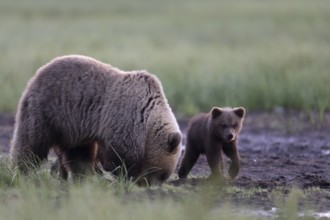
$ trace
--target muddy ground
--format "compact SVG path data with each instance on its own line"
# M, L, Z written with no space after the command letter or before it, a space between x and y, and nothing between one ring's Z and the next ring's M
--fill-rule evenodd
M237 193L225 193L217 200L227 200L223 198L228 196L232 202L240 206L246 206L269 210L279 205L280 201L276 201L276 191L284 195L294 188L298 188L305 192L304 204L300 207L311 207L320 211L330 211L330 112L322 116L315 114L307 114L302 112L292 111L286 111L282 109L278 109L272 112L258 112L248 113L242 132L239 138L239 150L241 158L241 169L237 178L233 181L227 182L225 185L236 186L240 189L247 189L242 191L238 190ZM205 177L209 174L209 170L206 159L203 155L196 164L191 173L192 177L184 184L189 184L197 186L202 185L206 182ZM183 184L178 181L174 181L175 186ZM186 123L182 122L181 127L186 129Z
M238 176L235 180L227 182L226 185L237 186L237 193L229 193L226 198L226 193L222 193L218 200L230 201L238 205L244 205L271 210L276 204L274 192L279 191L284 194L294 187L297 187L307 192L312 191L309 198L305 198L309 205L319 210L330 211L330 113L325 113L320 121L320 115L316 114L308 114L296 111L286 111L282 109L277 109L271 112L254 112L248 113L242 132L239 139L239 151L242 159L240 172ZM205 179L209 173L209 169L205 157L201 156L192 170L188 180L183 183L176 179L176 175L169 183L178 187L185 187L194 190L199 188L207 182ZM13 130L14 118L12 114L0 113L0 151L1 155L8 154L9 150L9 143ZM187 124L187 120L180 120L180 125L184 134ZM251 194L246 193L250 190L252 190ZM242 191L239 189L247 189Z

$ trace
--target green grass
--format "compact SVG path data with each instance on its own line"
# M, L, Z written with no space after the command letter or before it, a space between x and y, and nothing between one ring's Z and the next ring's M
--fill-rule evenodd
M146 69L161 79L167 96L175 112L179 115L189 116L200 111L207 111L213 106L246 106L249 110L262 109L271 109L276 106L314 111L323 112L330 109L330 31L328 27L330 22L330 2L322 0L278 1L241 0L237 1L191 0L149 1L145 0L135 1L105 1L101 0L91 1L84 0L56 1L46 0L10 1L0 0L0 25L1 29L0 42L1 55L0 64L0 111L15 111L18 100L28 80L40 66L57 56L67 54L82 54L91 56L125 70L138 69Z
M127 183L114 180L110 181L99 176L89 177L86 181L74 184L68 184L50 176L47 166L33 173L27 177L22 176L14 170L8 169L8 158L1 158L0 163L0 219L43 219L47 220L58 219L66 220L91 219L141 219L145 220L158 219L162 220L175 219L189 220L214 219L236 219L240 220L247 219L269 219L269 217L256 214L257 210L247 207L238 206L232 202L232 198L253 200L257 194L265 193L274 199L280 211L273 215L279 219L310 219L311 214L304 209L304 218L298 215L301 211L301 201L329 192L315 187L306 191L292 188L290 193L283 193L284 189L270 191L265 189L255 188L246 189L233 186L226 186L202 185L193 189L185 186L174 186L166 184L161 187L140 188L136 186L130 187L128 192L121 190Z

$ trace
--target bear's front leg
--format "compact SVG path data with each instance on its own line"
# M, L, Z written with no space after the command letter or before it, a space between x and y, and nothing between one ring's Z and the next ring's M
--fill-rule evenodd
M238 153L236 140L233 141L228 143L224 143L223 146L223 150L227 157L228 156L231 160L231 164L229 168L228 172L231 178L235 178L239 172L240 166L240 158Z
M187 142L186 149L183 159L181 163L180 168L178 172L178 175L180 179L185 179L192 168L195 164L200 154L194 147L195 146L191 145L189 139Z
M206 154L207 160L211 170L211 175L208 177L212 179L214 178L219 179L224 179L223 170L223 161L222 157L221 150L220 146L214 146L214 145L206 150Z

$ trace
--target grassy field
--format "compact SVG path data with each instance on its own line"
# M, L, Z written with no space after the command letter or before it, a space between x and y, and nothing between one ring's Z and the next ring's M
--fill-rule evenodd
M144 0L138 1L110 1L64 0L54 1L46 0L10 1L0 0L0 25L1 29L0 42L1 55L0 64L0 111L15 111L18 100L28 80L40 66L57 56L68 54L82 54L91 56L125 70L146 69L160 78L170 103L177 115L189 116L200 111L208 111L213 105L246 106L249 110L264 109L271 109L277 106L300 109L308 111L316 110L320 113L330 109L330 30L328 26L330 22L330 2L321 0L311 1L306 0L296 1L212 1L187 0L151 1Z
M267 110L279 107L316 111L321 115L330 108L330 1L320 0L273 0L265 1L257 0L218 1L214 0L167 0L112 1L98 0L93 1L83 0L20 0L16 1L0 0L0 112L15 112L18 100L28 80L40 66L57 56L68 54L81 54L91 56L125 70L146 69L160 78L169 101L177 116L182 117L190 116L200 111L207 111L213 106L243 106L250 110ZM122 181L109 182L96 178L77 186L60 183L46 173L41 173L28 179L15 175L15 171L9 169L7 161L0 157L0 219L88 219L157 219L161 220L176 219L198 220L205 219L263 219L268 217L251 215L235 210L231 212L231 204L223 203L213 203L212 192L205 193L210 188L194 190L166 185L161 188L138 188ZM277 217L281 219L299 219L298 210L300 198L306 198L306 192L290 189L291 193L277 195L277 191L270 192L278 202L281 210ZM247 190L228 187L229 195L251 196L255 193L260 193L258 188Z
M313 219L313 213L303 207L301 202L307 200L309 196L314 196L318 193L328 193L317 188L306 191L295 189L290 189L290 193L283 194L283 189L276 189L270 192L264 189L257 188L247 189L227 186L225 187L210 185L201 186L193 190L183 186L175 187L165 183L162 187L140 188L122 178L109 180L96 176L78 184L68 184L51 177L46 167L26 177L20 175L15 171L9 169L6 157L0 160L0 219L12 220L23 219L41 219L50 220L54 219L69 220L83 219L87 220L102 219L138 219L149 220L153 219L166 220L170 219L191 220L223 220L236 219L240 220L249 219L297 219ZM256 193L266 193L272 197L281 211L270 211L268 215L259 210L235 206L230 202L232 197L244 199L251 199Z

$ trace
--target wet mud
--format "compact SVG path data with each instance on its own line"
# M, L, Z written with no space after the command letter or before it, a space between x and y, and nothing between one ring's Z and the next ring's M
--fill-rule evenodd
M277 205L274 191L279 191L284 194L288 193L294 188L298 188L305 192L305 200L307 204L303 204L304 206L313 207L314 209L330 211L330 114L328 113L322 116L315 114L310 114L293 111L261 112L248 113L242 132L239 138L238 146L241 158L241 169L239 174L236 179L226 182L225 185L234 186L247 190L251 189L255 192L247 196L246 193L239 191L237 193L221 194L221 198L218 198L219 202L231 200L241 206L242 205L264 209L272 210ZM206 178L210 173L205 156L201 156L196 164L191 171L190 178L184 182L177 180L172 181L174 185L190 184L196 186L202 185L206 182ZM182 122L181 127L186 129L186 122ZM228 170L229 160L226 165Z

